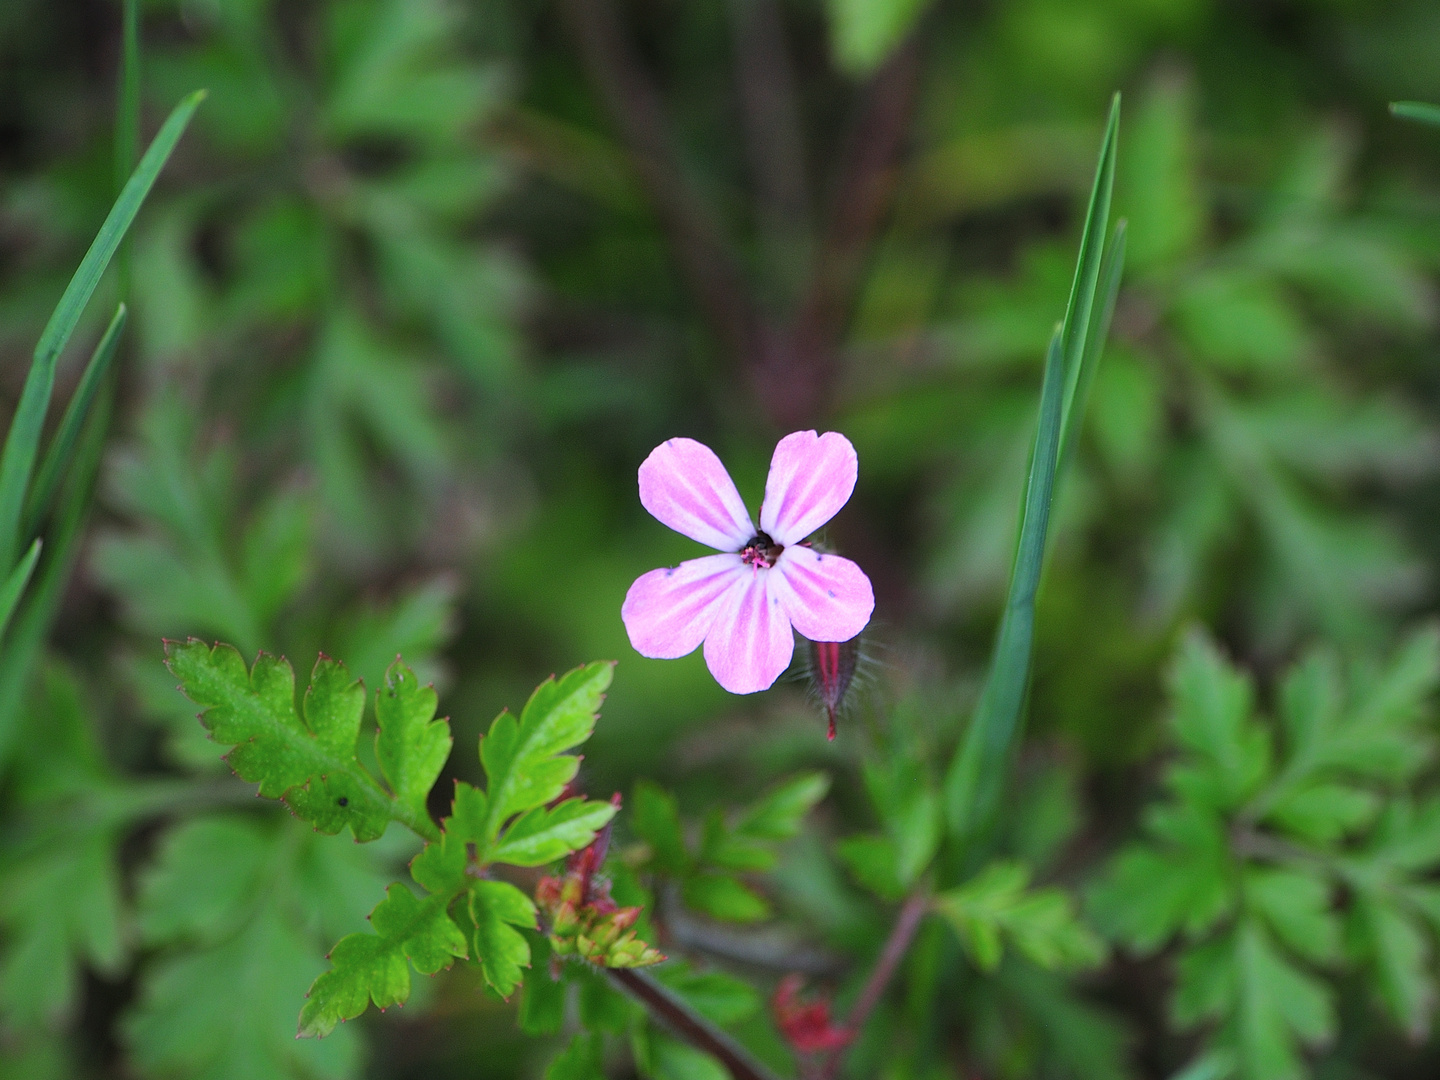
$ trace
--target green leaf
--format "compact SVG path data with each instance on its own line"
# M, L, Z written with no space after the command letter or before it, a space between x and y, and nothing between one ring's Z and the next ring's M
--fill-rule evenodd
M530 967L531 955L527 939L514 928L535 929L537 919L536 909L532 900L514 886L501 881L479 881L470 889L469 910L474 927L474 957L481 965L486 982L507 1000L524 979L523 969Z
M1244 892L1247 905L1264 917L1276 937L1301 957L1322 964L1335 962L1340 956L1340 926L1330 907L1330 885L1311 874L1293 870L1252 868L1245 873Z
M1320 1044L1333 1034L1335 1023L1331 993L1323 984L1284 960L1255 920L1243 920L1237 933L1235 950L1238 994L1237 1009L1238 1048L1243 1071L1248 1076L1279 1080L1299 1080L1306 1074L1298 1053L1298 1044Z
M294 706L294 674L287 661L261 654L249 673L238 651L219 643L212 649L196 638L184 643L166 642L168 663L188 697L202 708L201 719L217 742L234 746L227 759L239 777L259 784L261 796L284 799L301 817L330 834L349 826L358 841L379 838L390 820L398 820L425 838L438 839L439 832L420 801L404 801L387 794L354 756L364 705L364 686L349 677L343 665L325 658L318 659L305 697L303 721ZM450 737L415 711L424 699L422 691L405 702L404 712L387 713L399 734L420 731L419 744L433 757L438 740ZM394 760L402 768L421 768L397 756Z
M421 686L413 672L397 659L386 672L384 685L377 692L376 713L377 724L376 755L397 801L407 806L417 818L427 816L426 800L450 753L453 741L447 721L434 719L438 698L433 686Z
M1237 806L1252 794L1269 774L1270 748L1267 732L1251 719L1253 692L1249 679L1226 662L1212 642L1196 631L1185 637L1169 678L1174 707L1172 726L1180 742L1202 761L1214 782L1213 795L1220 810Z
M702 871L688 876L683 881L682 896L687 906L714 919L732 922L753 922L769 917L771 910L768 902L748 886L727 875Z
M44 422L53 388L55 366L109 262L206 92L197 91L175 106L116 201L48 321L35 348L33 360L0 457L0 567L8 573L20 544L19 527Z
M1440 126L1440 106L1427 103L1412 101L1399 101L1390 103L1390 111L1394 116L1405 119L1413 120L1433 125Z
M531 953L532 966L526 969L517 1015L517 1022L522 1032L531 1036L556 1034L564 1024L567 996L567 983L564 970L557 965L552 967L553 952L546 933L526 934Z
M594 729L600 705L613 676L613 662L598 662L573 670L557 680L552 677L537 688L518 719L508 712L500 713L481 742L480 753L487 777L487 816L482 846L492 846L506 822L513 816L554 800L575 776L580 759L563 753L589 738Z
M617 808L612 804L596 800L568 799L550 808L543 806L534 808L515 820L489 854L490 861L519 866L541 866L552 862L591 843L597 834L615 815Z
M803 817L824 798L830 787L830 778L826 773L812 772L791 777L776 786L740 813L733 830L739 835L760 840L783 841L798 835Z
M589 1034L581 1033L575 1035L565 1049L546 1067L543 1080L607 1080L603 1065L603 1036L598 1032Z
M1355 832L1373 821L1380 807L1380 801L1377 794L1340 783L1313 782L1302 786L1297 786L1276 800L1267 817L1294 835L1316 843L1331 844Z
M896 901L904 895L905 887L899 878L897 845L891 836L880 834L859 834L842 839L836 846L836 853L846 865L858 883L882 899Z
M837 63L841 69L854 75L868 74L880 65L900 43L928 6L930 0L828 0L832 48Z
M691 867L693 860L686 847L675 797L654 783L642 780L637 783L632 794L630 809L630 824L636 835L650 845L652 864L657 871L674 875L682 874Z
M1429 1032L1437 994L1435 981L1430 970L1431 946L1423 929L1414 919L1380 896L1361 896L1352 916L1375 964L1376 990L1390 1013L1415 1043L1423 1041Z
M433 896L420 900L402 884L390 885L385 899L370 916L375 933L355 933L341 939L330 954L331 968L315 980L300 1015L299 1032L300 1036L327 1036L339 1022L358 1016L372 1001L381 1009L407 1001L410 991L409 961L421 974L432 974L468 954L464 935L445 911L445 898Z
M1017 863L995 862L965 884L935 896L934 909L951 924L973 962L983 971L992 971L999 965L1007 941L1041 968L1090 967L1104 960L1105 945L1076 917L1071 897L1059 888L1028 889L1029 870Z
M1143 955L1153 952L1182 930L1195 937L1209 929L1235 905L1234 885L1228 880L1224 856L1205 858L1195 849L1168 854L1147 846L1139 845L1124 850L1113 862L1089 894L1089 909L1097 924L1111 937L1127 944Z
M315 1076L335 1080L356 1075L362 1052L360 1033L352 1026L323 1041L295 1039L296 1006L324 965L325 942L364 925L364 915L384 881L378 864L394 855L318 833L288 815L229 814L190 820L164 835L156 862L142 873L137 907L142 931L151 954L139 975L138 1002L124 1020L124 1038L137 1069L145 1076L184 1076L204 1080L245 1080L257 1076L304 1080Z
M998 801L1008 758L1018 730L1029 678L1034 629L1035 605L1046 546L1051 502L1059 457L1061 429L1067 424L1079 426L1080 414L1066 418L1065 402L1075 403L1097 289L1114 180L1119 111L1118 94L1112 103L1083 228L1080 248L1064 320L1052 337L1046 361L1037 426L1023 501L1019 539L1005 608L985 685L967 733L947 772L944 789L946 815L952 831L962 835L973 831L988 820Z

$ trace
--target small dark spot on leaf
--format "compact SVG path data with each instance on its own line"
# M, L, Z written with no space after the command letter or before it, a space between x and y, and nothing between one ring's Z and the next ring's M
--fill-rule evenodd
M348 807L348 797L342 796L337 799L337 801L339 806L344 807ZM831 595L833 596L833 592Z

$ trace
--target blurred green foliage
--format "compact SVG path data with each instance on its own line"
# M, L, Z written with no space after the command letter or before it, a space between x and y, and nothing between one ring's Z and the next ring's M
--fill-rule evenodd
M337 656L373 690L397 654L438 691L460 745L439 782L480 782L479 725L548 674L601 655L621 662L580 776L590 793L632 792L618 828L615 893L667 926L665 983L776 1069L792 1067L761 999L791 969L852 1001L902 895L932 887L941 899L848 1061L849 1075L897 1077L1421 1077L1435 1074L1434 638L1403 629L1433 606L1440 146L1432 129L1389 119L1389 99L1440 100L1440 14L1425 0L1008 0L980 6L937 0L641 0L617 6L622 41L657 94L683 211L675 218L628 135L583 26L600 0L146 0L141 6L143 141L193 87L210 94L136 225L113 426L76 573L55 601L48 655L31 670L0 804L0 1070L20 1076L290 1077L615 1075L711 1080L719 1069L576 964L551 982L544 937L527 934L529 983L507 1007L464 970L416 982L411 1005L295 1042L296 1014L331 945L357 930L418 845L393 834L368 847L318 833L234 780L161 662L160 637L226 639L246 655ZM829 538L870 572L880 600L862 688L831 747L815 708L792 686L749 700L724 696L696 658L647 662L628 649L617 612L636 574L694 554L639 510L634 468L660 439L689 434L719 449L753 507L782 415L763 363L728 339L683 255L686 206L719 241L703 260L784 350L816 326L819 389L800 423L845 431L860 452L861 485ZM1114 210L1129 220L1127 272L1074 459L1061 483L1038 613L1028 735L992 835L963 851L946 835L939 784L975 701L1008 580L1045 347L1064 304L1106 101L1126 91ZM119 3L0 5L0 394L10 415L45 321L111 203ZM66 398L120 296L107 276L58 369ZM872 188L850 183L891 133L899 132ZM1115 947L1108 960L1071 897Z

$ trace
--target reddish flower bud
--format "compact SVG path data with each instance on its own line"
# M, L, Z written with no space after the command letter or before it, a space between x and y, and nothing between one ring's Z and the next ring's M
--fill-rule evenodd
M821 999L803 1003L798 996L803 983L803 975L791 974L782 979L771 1001L774 1018L783 1036L797 1054L812 1054L834 1050L849 1044L853 1035L848 1029L834 1025L831 1019L829 1001Z

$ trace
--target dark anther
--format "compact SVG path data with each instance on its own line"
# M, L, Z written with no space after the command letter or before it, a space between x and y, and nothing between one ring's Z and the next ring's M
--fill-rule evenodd
M773 566L784 549L783 545L777 544L767 533L759 532L749 540L740 553L744 563L760 569L767 569Z

